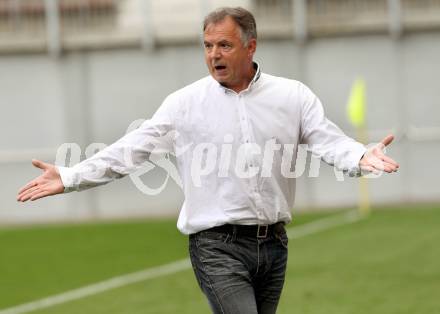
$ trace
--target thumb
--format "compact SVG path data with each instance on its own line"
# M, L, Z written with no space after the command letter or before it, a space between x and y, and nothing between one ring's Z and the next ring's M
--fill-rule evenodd
M32 162L33 166L34 166L40 169L45 170L47 169L49 165L45 163L42 161L35 159L33 159Z
M387 135L383 140L382 138L381 144L380 142L382 148L383 148L389 145L394 139L394 135L391 134Z

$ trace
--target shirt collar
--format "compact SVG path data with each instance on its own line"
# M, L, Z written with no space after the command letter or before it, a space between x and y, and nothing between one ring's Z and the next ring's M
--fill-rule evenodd
M261 71L259 63L258 63L254 61L253 64L253 66L256 71L254 76L250 84L251 85L259 80L259 79L261 75Z

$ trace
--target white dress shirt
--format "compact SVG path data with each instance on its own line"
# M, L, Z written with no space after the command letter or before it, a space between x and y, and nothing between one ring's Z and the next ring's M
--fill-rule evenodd
M154 155L170 152L176 154L177 166L182 183L185 200L181 209L177 225L181 233L188 234L227 223L240 224L271 224L281 221L290 222L295 195L295 176L284 174L291 169L291 164L283 163L283 157L295 163L298 144L306 144L313 153L319 155L327 163L352 175L359 175L359 161L366 150L363 145L346 136L337 126L325 118L321 102L305 85L297 81L261 73L259 66L255 63L257 71L248 88L238 93L224 87L210 76L204 78L169 95L151 119L144 122L141 126L90 158L70 168L58 167L66 192L77 191L100 185L133 172ZM263 157L269 143L282 148L273 151L272 158Z

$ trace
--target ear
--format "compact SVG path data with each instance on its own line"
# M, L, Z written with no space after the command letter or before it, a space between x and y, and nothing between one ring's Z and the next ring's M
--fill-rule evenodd
M251 57L255 54L256 50L257 43L255 38L253 38L249 40L248 45L248 55Z

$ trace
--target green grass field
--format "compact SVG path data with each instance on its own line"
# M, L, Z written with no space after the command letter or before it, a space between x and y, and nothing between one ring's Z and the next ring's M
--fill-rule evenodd
M285 287L278 313L321 314L440 314L440 207L419 209L399 209L374 211L371 216L360 221L289 241L289 263ZM0 310L56 294L113 277L178 260L187 257L187 238L177 232L174 220L158 221L145 221L0 229ZM209 313L209 308L195 281L192 270L188 269L177 273L129 285L92 296L33 312L57 314L120 313L172 313L187 314ZM294 227L332 214L297 215L295 222L288 227Z

